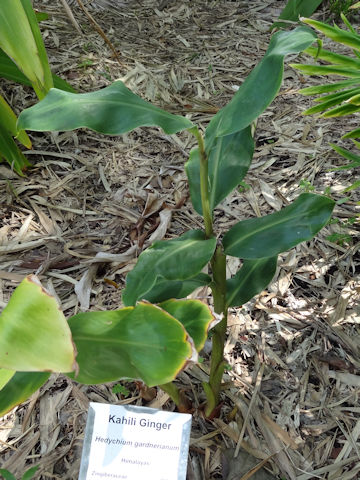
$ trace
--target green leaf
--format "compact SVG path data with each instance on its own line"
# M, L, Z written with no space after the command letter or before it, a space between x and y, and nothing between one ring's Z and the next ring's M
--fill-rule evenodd
M343 190L342 193L348 192L358 188L360 187L360 180L358 181L356 181L351 185Z
M356 128L358 129L355 129L341 137L342 139L353 138L359 138L360 136L360 128Z
M50 376L50 373L38 372L16 372L0 391L0 417L4 415L17 405L25 401L47 381Z
M70 374L69 376L79 382L87 384L93 384L114 381L123 378L140 379L150 386L158 385L172 381L194 354L186 332L182 324L172 316L159 307L140 301L135 307L128 307L120 310L82 313L70 318L69 324L78 353L77 359L79 367L78 375Z
M316 100L322 102L310 108L303 112L304 115L309 115L319 113L341 103L352 98L355 92L359 91L358 87L344 92L340 92L332 95L329 95Z
M360 85L356 87L349 89L339 91L341 92L336 92L331 94L322 96L315 99L314 101L320 103L324 103L330 100L335 99L339 97L339 95L348 94L351 99L351 95L355 94L360 91Z
M0 469L0 473L5 480L16 480L16 477L7 470L5 469Z
M264 290L270 283L275 273L277 265L277 256L273 257L267 258L261 258L253 260L244 260L243 265L233 278L227 280L226 299L227 307L240 306L251 300L256 295Z
M45 21L49 19L49 14L45 12L43 12L35 11L36 18L38 22L40 22Z
M352 114L357 112L360 110L359 106L350 104L345 104L327 111L322 114L321 117L325 118L336 117L344 116Z
M52 371L56 372L71 371L76 368L74 347L68 325L64 316L57 304L55 298L43 289L35 276L29 276L23 280L13 293L8 304L0 316L0 367L8 369L26 372L33 371Z
M360 107L360 89L356 89L356 93L351 96L352 97L347 100L347 103ZM359 109L360 111L360 108Z
M346 67L334 65L313 65L291 64L290 66L300 71L305 74L310 75L336 75L358 79L360 76L360 71L357 69Z
M9 164L20 176L24 176L24 172L31 164L17 146L12 137L4 128L0 127L0 159L4 158Z
M358 85L359 81L356 79L349 79L351 80L347 80L339 82L323 85L313 86L314 87L309 87L299 90L299 92L303 95L313 95L326 93L342 89L342 88L353 85ZM289 65L292 66L294 65Z
M30 80L23 74L12 60L0 48L0 77L12 81L25 85L32 86ZM53 83L56 88L66 91L74 93L77 91L73 87L64 80L56 75L52 74Z
M184 298L191 294L195 289L211 284L211 278L208 274L200 273L199 274L191 278L181 281L172 281L165 279L162 277L157 277L155 285L150 291L143 295L143 299L153 303L158 303L173 298L179 299Z
M18 132L16 125L17 121L17 117L3 97L0 94L0 128L6 131L13 137L17 137L18 141L28 148L32 147L31 141L25 131Z
M39 465L30 468L25 472L22 478L22 480L31 480L35 474L38 469L39 469Z
M319 232L329 221L335 202L327 197L303 192L293 203L279 211L260 218L253 218L239 222L226 233L223 239L224 250L226 254L245 259L255 259L278 255L280 253L287 250L304 241L309 240Z
M299 17L307 16L311 16L322 2L322 0L288 0L288 1L285 7L282 11L279 17L279 20L293 21L295 22L299 21ZM286 27L287 24L279 21L274 23L271 27L272 29L276 27Z
M345 158L351 162L352 163L333 169L331 170L333 171L346 170L358 167L360 166L360 156L353 153L335 144L330 143L330 146L338 153Z
M37 54L39 57L44 75L44 79L40 81L40 87L42 90L42 94L38 97L41 98L46 95L53 86L52 76L45 47L39 27L37 18L35 13L32 7L32 2L28 0L20 0L27 17L37 49Z
M124 395L126 397L128 397L129 396L131 392L124 386L119 383L114 385L113 385L112 389L112 393Z
M216 138L213 143L208 154L209 190L209 198L211 211L235 188L237 187L245 176L251 163L254 149L254 142L251 132L250 125L243 130L227 136ZM202 209L200 191L200 160L197 148L191 151L188 161L185 167L188 178L192 204L197 212L202 216Z
M37 21L31 6L31 2L27 0L2 0L0 3L0 46L11 59L16 63L19 68L30 81L39 98L43 98L52 86L51 74Z
M135 305L136 301L143 299L149 294L154 297L151 293L158 283L163 283L163 280L180 281L191 279L195 276L199 274L206 264L210 261L216 246L216 238L206 239L203 231L197 230L192 230L179 237L171 240L156 242L141 254L136 265L126 278L126 287L123 293L123 302L125 306Z
M160 126L168 135L194 126L186 117L174 115L150 104L133 93L120 81L116 81L112 85L95 92L80 94L74 94L53 88L44 100L22 112L19 117L18 128L39 131L66 131L86 127L98 132L111 135L120 135L141 126Z
M332 27L325 23L315 20L307 18L301 18L302 22L307 24L311 26L322 33L327 37L337 42L355 49L356 50L360 50L360 40L359 36L348 31L340 29L339 27Z
M207 333L214 319L208 306L198 300L169 300L158 305L159 307L166 311L182 323L194 342L195 347L198 352L202 349L207 338Z
M72 93L76 93L76 90L66 81L60 77L55 74L52 74L53 83L55 88L68 92Z
M278 32L272 36L267 52L259 64L253 70L243 83L231 101L214 116L206 130L206 138L208 142L208 147L211 148L214 137L225 136L242 130L251 124L270 104L279 90L282 81L283 73L283 66L284 58L287 54L300 52L309 46L316 38L313 32L306 28L299 27L289 32Z
M338 65L344 65L353 68L360 69L360 60L357 58L353 58L346 55L338 54L325 49L318 50L318 48L310 46L303 52L310 55L318 60L322 60Z
M12 370L8 370L0 368L0 391L8 381L13 377L16 372Z
M20 142L28 148L31 148L31 141L24 130L18 132L16 126L17 118L11 108L0 94L0 159L4 158L9 164L19 175L23 176L23 172L30 163L19 149L14 141L13 137L17 137L18 141Z

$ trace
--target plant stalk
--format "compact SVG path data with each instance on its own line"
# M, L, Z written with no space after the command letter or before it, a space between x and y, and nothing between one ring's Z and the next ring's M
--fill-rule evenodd
M214 300L214 309L216 313L223 314L223 319L213 328L212 345L212 352L211 356L209 384L212 394L210 398L207 394L208 402L205 411L205 415L209 416L219 402L220 396L220 390L222 378L226 364L223 357L227 323L226 288L226 256L223 252L221 246L218 246L211 262L213 277L213 282L211 286Z
M179 411L182 412L188 411L189 406L187 401L185 397L178 388L173 382L169 382L165 384L158 385L161 389L167 393L174 402L178 408Z
M197 127L195 127L188 130L196 137L198 143L200 162L200 190L202 207L205 230L206 237L209 238L213 236L213 224L211 211L210 207L209 196L208 171L208 158L205 150L204 141L203 137Z
M212 345L212 351L210 367L210 374L209 383L204 385L204 389L207 399L205 413L208 417L219 402L221 382L226 363L224 362L223 355L227 323L226 290L226 257L223 252L221 246L218 246L211 261L213 280L211 285L214 301L214 309L216 313L223 314L223 319L213 328ZM209 198L208 159L205 149L204 139L196 126L189 131L196 137L198 143L200 162L200 190L203 216L204 220L206 237L209 238L213 236L213 224Z

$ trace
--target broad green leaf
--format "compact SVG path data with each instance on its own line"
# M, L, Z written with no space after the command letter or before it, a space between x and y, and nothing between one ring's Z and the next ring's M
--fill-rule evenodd
M0 391L0 417L4 415L17 405L25 401L47 381L50 376L50 373L38 372L16 372Z
M233 278L227 280L226 303L228 307L240 306L251 300L256 295L264 290L270 283L275 273L277 265L277 256L273 257L267 258L261 258L253 260L244 260L243 265Z
M172 280L172 281L165 279L162 277L157 277L154 287L147 293L142 298L152 303L157 303L174 298L179 299L184 298L191 294L195 289L211 284L211 278L208 274L200 273L199 274L191 278L181 281Z
M207 333L214 319L208 306L198 300L169 300L160 304L159 307L166 311L171 315L181 322L192 339L193 339L196 350L199 352L203 347L207 338Z
M5 129L11 136L16 137L18 141L28 148L32 147L31 141L25 131L18 132L16 125L17 121L17 117L3 97L0 94L0 128Z
M303 27L299 27L289 32L278 32L272 36L267 52L261 61L253 70L243 83L231 101L214 116L206 130L206 136L209 148L211 148L214 137L229 135L242 130L251 124L270 104L275 97L280 87L283 76L283 66L284 58L287 54L300 52L309 46L316 39L315 34L308 29Z
M333 27L328 24L315 20L307 18L302 18L301 21L311 26L322 33L327 37L337 42L355 49L360 51L360 40L359 36L348 31L340 29L339 27Z
M18 128L39 131L66 131L86 127L101 133L112 135L120 135L141 126L159 126L168 134L175 133L193 126L189 119L169 113L143 100L132 92L120 81L116 81L112 85L95 92L80 94L75 94L52 88L46 98L34 106L24 110L19 117Z
M0 391L9 380L13 377L16 372L12 370L8 370L0 368Z
M16 477L11 473L7 470L5 469L1 469L0 467L0 474L4 479L5 480L16 480Z
M345 158L351 162L352 163L343 166L332 169L332 171L346 170L358 167L360 167L360 156L353 153L335 144L330 143L330 146L338 153Z
M348 91L342 92L337 93L332 95L328 95L327 97L331 97L326 100L326 98L322 98L320 103L306 110L303 114L308 115L319 113L332 107L340 104L345 101L349 101L354 95L354 93L359 91L358 87Z
M12 81L25 85L30 86L32 85L29 79L23 74L12 60L0 49L0 77ZM52 78L54 86L55 87L62 90L74 93L77 91L69 84L66 81L54 74L52 74Z
M0 315L0 367L8 369L26 372L35 371L52 371L56 372L71 371L76 369L75 352L71 337L71 333L66 320L59 308L54 297L44 290L35 276L29 276L23 280L13 293L8 304Z
M5 159L14 170L21 176L23 176L25 171L31 164L17 146L12 137L5 129L0 126L0 159Z
M79 382L87 384L93 384L113 381L123 378L139 379L143 381L149 386L153 386L172 381L193 355L193 351L185 330L182 324L168 313L156 306L140 301L135 307L128 307L120 310L82 313L70 318L69 324L78 353L77 358L79 369L78 375L70 374L69 376Z
M312 15L316 10L323 0L289 0L279 16L279 20L283 20L296 22L299 21L299 17L307 17ZM280 21L276 21L271 27L272 29L276 27L285 27L288 25L285 23Z
M251 126L230 135L216 138L208 152L209 192L210 207L211 211L235 188L237 187L246 174L250 165L252 159L254 148L254 142L251 132ZM202 209L200 191L200 161L198 147L191 152L185 168L188 178L192 203L196 211L201 215Z
M39 465L32 467L27 470L22 477L22 479L20 480L31 480L35 474L38 469L39 469Z
M49 71L48 62L44 63L43 52L39 47L39 35L42 42L40 33L35 15L31 8L31 3L27 0L2 0L0 3L0 46L11 59L16 63L19 68L30 81L39 98L44 97L49 88L53 85L48 83L50 69Z
M224 250L226 254L245 259L256 259L273 256L285 251L304 241L311 239L326 225L330 218L335 202L327 197L303 192L293 203L279 211L259 218L253 218L239 222L226 233L223 239Z
M136 301L141 300L147 297L159 283L163 284L163 280L180 281L191 279L195 276L199 274L206 264L210 261L216 246L216 238L206 239L203 231L197 230L192 230L179 237L171 240L156 242L141 254L136 265L126 278L126 287L123 293L123 302L125 306L135 305Z
M346 55L338 54L322 48L319 52L316 47L308 47L304 52L319 60L323 60L336 65L342 65L350 67L360 69L360 60L357 58L353 58Z
M312 86L314 87L309 87L299 90L299 92L303 95L313 95L326 93L342 89L342 88L353 85L357 85L359 84L359 80L355 79L349 79L351 80L347 80L339 82L324 85Z
M334 65L309 65L295 64L291 64L290 66L300 71L304 74L311 75L336 75L358 79L360 76L360 71L357 69L346 67Z

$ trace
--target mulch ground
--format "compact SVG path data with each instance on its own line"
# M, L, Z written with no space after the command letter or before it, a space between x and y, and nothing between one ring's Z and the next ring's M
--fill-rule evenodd
M285 65L284 81L279 95L259 120L256 132L256 152L244 186L236 190L216 210L215 228L219 236L240 219L263 215L282 208L303 191L331 194L335 200L342 200L335 209L333 221L313 240L282 255L273 284L242 308L231 309L225 353L229 368L224 377L221 416L211 421L205 420L198 407L205 401L200 382L209 378L208 349L202 354L204 362L180 374L177 382L195 406L188 465L188 480L239 479L263 459L270 474L257 472L252 478L266 478L346 480L360 478L360 370L359 191L342 192L356 180L354 170L330 171L346 162L329 147L329 142L340 142L340 136L358 125L357 118L323 119L301 115L312 101L298 94L298 89L324 81L305 77ZM4 164L0 166L0 308L4 307L15 287L27 274L36 273L48 290L57 296L66 317L83 310L119 309L126 273L131 270L140 252L156 240L175 237L190 228L201 228L201 219L191 207L183 165L194 142L188 133L169 136L156 128L141 128L120 137L106 137L87 130L31 135L34 149L26 153L34 166L24 179L14 175ZM82 92L98 89L119 78L138 95L172 112L186 116L204 127L218 109L227 103L266 50L270 37L269 28L286 1L135 0L127 3L110 2L104 10L87 5L97 27L75 1L66 10L64 1L36 0L33 6L51 15L41 26L53 71ZM112 385L82 386L61 375L53 375L42 389L0 420L0 463L19 478L29 466L40 465L36 479L76 479L78 475L88 401L151 406L171 410L175 408L166 394L156 389L145 389L134 383L122 382L125 395L112 393ZM31 90L2 80L0 90L18 113L36 101ZM229 258L229 275L235 273L239 265L238 259ZM232 449L241 443L241 461L233 460ZM328 18L326 6L315 15L320 21ZM211 301L207 289L197 293L205 301Z

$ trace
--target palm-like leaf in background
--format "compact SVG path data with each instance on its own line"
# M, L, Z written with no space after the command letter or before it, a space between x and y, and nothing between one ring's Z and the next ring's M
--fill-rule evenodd
M308 18L302 18L303 22L311 26L328 38L351 49L353 54L339 54L322 48L321 40L317 48L312 46L303 51L324 63L320 64L291 64L292 67L307 75L312 75L329 77L334 76L345 77L339 81L310 87L300 90L302 95L320 95L314 100L316 104L304 112L305 115L318 114L322 117L337 117L349 115L360 111L360 37L353 28L344 15L340 15L348 29L347 30ZM346 165L339 169L351 169L360 165L360 157L341 147L331 144L332 148L346 159L351 161ZM356 128L342 136L343 139L360 137L360 128ZM354 142L357 147L358 142Z

